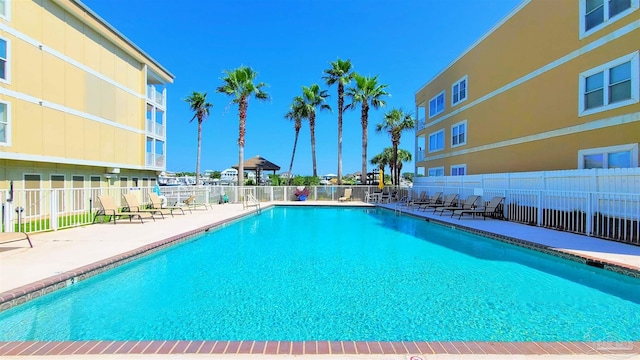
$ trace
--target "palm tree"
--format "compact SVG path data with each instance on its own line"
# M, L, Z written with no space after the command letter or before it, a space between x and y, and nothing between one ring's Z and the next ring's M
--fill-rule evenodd
M376 126L376 132L379 133L383 131L389 133L392 142L393 152L392 164L398 164L398 145L399 147L402 132L414 129L416 121L410 113L406 113L401 109L395 108L384 114L384 120ZM399 181L400 173L396 166L394 174L392 172L393 181L396 186L399 185Z
M349 60L344 61L338 58L336 62L330 62L331 68L323 70L326 75L323 78L328 86L338 83L338 87L337 91L338 97L338 167L337 173L338 177L338 185L342 184L342 129L344 105L344 86L350 83L353 77L352 66L351 61Z
M370 161L371 164L374 165L378 166L381 176L384 172L384 168L385 170L386 165L390 165L389 159L390 161L389 155L384 152L374 156ZM382 178L378 181L381 181L384 185L384 179Z
M295 138L289 170L289 176L288 183L292 182L292 169L298 140L299 134L302 124L304 101L301 96L295 96L289 110L285 115L285 118L294 121Z
M408 151L403 149L397 149L396 159L397 159L395 168L398 175L401 174L402 167L404 162L409 162L413 161L411 152ZM395 186L400 186L399 175L398 176L398 181Z
M323 110L331 110L331 107L326 102L326 98L329 97L327 90L320 90L319 85L313 83L310 87L303 86L302 90L303 94L302 96L303 104L301 111L302 117L308 119L310 128L311 138L312 156L313 176L317 178L317 172L315 148L315 128L316 108Z
M241 66L233 71L225 70L226 77L222 77L223 85L218 87L216 91L233 97L232 103L238 103L239 115L239 136L238 140L239 150L238 181L239 186L244 185L244 154L246 123L246 118L249 98L253 95L257 100L264 101L269 99L269 95L262 89L268 85L261 82L254 85L254 81L257 76L257 72L246 66Z
M350 97L353 102L345 108L354 108L356 104L361 103L362 146L362 173L366 180L367 168L367 138L368 114L370 106L377 109L387 104L381 97L389 95L385 90L387 84L379 84L377 75L373 77L354 74L355 86L349 87L346 91L346 95Z
M201 151L202 131L202 122L208 117L210 109L213 105L206 100L207 93L201 93L193 91L191 95L183 100L188 103L191 110L195 112L195 113L190 122L197 118L198 126L197 158L196 165L196 185L199 184L200 168Z

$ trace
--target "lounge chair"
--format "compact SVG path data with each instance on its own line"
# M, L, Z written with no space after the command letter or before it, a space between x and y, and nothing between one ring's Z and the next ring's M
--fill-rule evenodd
M462 215L467 214L471 214L473 218L476 215L482 215L484 220L488 216L503 215L499 211L500 205L505 198L502 196L494 196L488 204L486 204L484 208L468 209L461 209L453 211L452 217L455 215L459 215L459 219L461 219Z
M113 217L114 225L118 217L128 217L131 223L133 218L137 218L143 223L143 218L152 218L155 222L155 217L150 213L140 213L119 211L112 197L108 195L99 195L98 199L102 208L102 209L97 211L94 217L93 222L94 224L98 216L104 215L109 217L109 223Z
M31 248L33 248L33 245L30 239L28 234L25 232L8 232L4 233L0 233L0 243L8 243L26 240L28 241Z
M161 209L146 209L141 206L138 201L137 197L132 193L124 194L123 196L127 205L128 206L122 210L126 210L130 212L143 213L150 213L156 215L160 215L164 220L164 214L169 212L169 210L164 211Z
M474 209L478 206L476 204L480 198L480 196L474 195L472 195L467 198L462 205L456 206L444 206L438 207L434 210L434 214L439 211L441 216L444 212L445 211L451 211L452 213L456 210L467 210Z
M189 209L193 208L194 209L200 206L204 207L207 211L209 208L208 204L202 203L197 203L196 200L196 196L194 195L190 195L182 204L182 206L185 206L189 208ZM181 206L180 204L176 204L175 206Z
M350 188L348 188L344 190L344 194L343 196L338 198L338 201L344 201L351 200L352 198L352 189Z
M435 209L439 208L440 207L450 207L455 206L458 196L457 194L448 194L442 202L438 202L426 204L422 204L419 208L424 210L425 211L428 209L433 208L435 214Z
M173 211L176 210L180 210L184 216L184 213L185 215L184 208L181 206L168 206L162 207L162 200L156 193L151 192L149 195L151 203L151 207L154 209L167 209L169 210L171 215L173 216ZM188 209L191 213L191 209L187 207L187 211Z
M422 200L418 200L413 202L412 206L417 206L418 210L422 209L424 212L425 210L431 207L443 206L442 196L442 192L435 192L430 198L426 198ZM457 196L458 195L455 195L456 197L452 198L454 202Z

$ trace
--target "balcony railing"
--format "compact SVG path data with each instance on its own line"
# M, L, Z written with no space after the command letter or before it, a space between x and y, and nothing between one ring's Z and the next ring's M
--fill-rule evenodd
M165 98L163 92L159 91L152 85L148 85L147 88L147 99L153 103L157 104L163 107L165 106Z
M423 129L426 128L426 122L425 118L422 118L418 120L417 125L417 129L418 131Z
M156 122L155 125L155 135L162 137L166 136L165 135L165 126L161 124Z
M146 155L145 165L148 166L154 166L154 154L152 153L147 152Z
M153 128L154 124L153 120L149 119L147 119L146 122L146 132L149 133L153 133Z
M165 156L163 155L155 155L155 166L158 167L164 167L165 165Z

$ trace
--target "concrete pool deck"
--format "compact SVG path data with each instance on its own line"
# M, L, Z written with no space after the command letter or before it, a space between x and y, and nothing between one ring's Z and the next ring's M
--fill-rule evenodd
M147 219L143 224L123 220L117 224L98 224L32 235L34 248L29 248L26 241L0 245L0 309L16 305L64 286L67 282L82 278L81 274L98 271L149 251L159 248L254 212L255 208L243 209L241 204L214 205L213 210L194 210L192 214L169 216L154 222ZM264 354L285 358L304 354L317 359L327 358L404 359L417 356L416 360L428 358L485 358L509 355L530 355L577 358L581 357L632 356L640 353L640 342L615 344L554 342L548 343L434 342L289 342L167 341L133 342L96 341L92 342L0 342L0 356L51 355L69 356L74 353L74 358L91 358L99 354L138 356L149 360L149 354L180 354L181 358L215 356L226 358L239 354L251 355ZM410 214L466 230L473 230L537 244L593 261L605 263L634 272L640 271L640 247L499 220L466 217L460 220L450 218L447 214L434 216L429 212L409 210ZM312 205L371 206L360 202L307 201L303 203L263 203L263 209L273 205ZM380 206L395 210L394 203Z

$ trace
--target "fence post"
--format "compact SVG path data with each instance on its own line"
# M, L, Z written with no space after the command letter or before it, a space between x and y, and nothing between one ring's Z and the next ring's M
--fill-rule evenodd
M588 236L592 236L593 232L593 216L592 199L592 195L596 195L594 193L588 192L587 194L586 215L586 235Z
M13 202L6 201L5 203L4 201L4 232L10 232L14 230L11 228L13 220L13 213L14 211L13 206Z
M50 228L55 231L58 230L58 191L62 191L57 189L52 189L50 192Z
M273 202L274 200L274 187L272 186L270 186L270 201Z
M543 191L538 191L538 202L537 208L538 206L537 213L537 226L540 227L542 222L543 209L542 208L542 201Z

